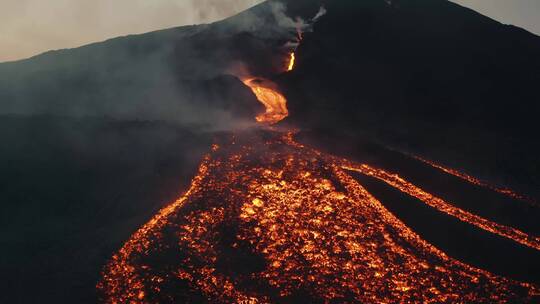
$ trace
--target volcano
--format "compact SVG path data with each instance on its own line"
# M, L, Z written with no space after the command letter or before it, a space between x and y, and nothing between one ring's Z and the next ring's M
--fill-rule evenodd
M209 141L204 152L197 151L198 169L194 176L183 174L184 194L156 210L147 206L144 215L113 240L107 255L94 258L100 269L90 270L96 278L91 287L100 303L534 303L540 297L540 209L536 165L534 118L540 113L534 84L538 81L540 38L521 29L502 24L444 0L286 1L269 1L223 21L121 38L77 49L47 53L24 61L0 64L0 91L7 104L0 111L12 116L60 115L77 120L87 116L109 115L116 121L143 120L151 130L157 120L185 131L191 141ZM108 232L118 228L121 208L116 208L106 225Z

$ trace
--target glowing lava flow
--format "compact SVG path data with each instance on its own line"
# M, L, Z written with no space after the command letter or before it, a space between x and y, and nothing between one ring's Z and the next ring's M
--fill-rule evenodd
M456 261L423 240L390 212L349 175L334 158L292 142L292 138L269 130L221 139L203 163L188 193L177 202L166 208L136 233L130 239L107 266L99 287L105 303L313 303L412 303L498 303L530 301L539 290L535 286L499 277Z
M457 171L457 170L445 167L434 162L420 157L410 155L414 158L422 162L453 176L457 177L470 183L482 187L487 188L491 190L515 199L523 201L533 205L538 205L537 202L526 196L518 193L508 188L502 187L497 187L489 184L465 173Z
M275 89L273 84L270 81L258 78L249 78L243 80L244 84L251 88L251 89L258 99L265 107L265 112L257 116L256 120L261 123L274 124L282 120L288 116L287 101L284 96Z
M293 52L291 52L290 55L289 63L287 69L287 71L292 71L294 69L296 57L295 59L295 53Z
M399 190L422 200L431 206L476 226L538 249L538 239L481 218L456 208L398 177L383 171L324 154L295 142L292 132L284 134L269 129L220 136L204 160L188 192L177 201L166 207L132 236L106 266L98 290L104 303L484 303L533 302L540 293L538 286L513 281L470 266L453 259L425 241L391 213L348 173L353 170L379 178ZM272 124L288 116L285 96L257 79L245 79L246 83L266 107L266 112L257 117L258 121Z
M461 209L443 200L428 193L416 186L408 182L396 174L391 174L383 170L373 168L365 164L359 165L354 165L351 164L343 166L344 169L357 172L374 177L401 191L422 201L428 205L440 211L457 218L462 221L503 237L508 238L514 241L540 251L540 237L533 236L514 228L495 223L486 219Z
M253 77L243 78L243 83L251 89L258 99L265 107L265 112L256 117L257 122L273 125L277 123L285 118L289 115L286 98L281 94L274 83L266 79ZM288 72L294 70L296 56L294 51L290 53L289 62L286 71ZM299 32L298 41L301 41L301 32Z

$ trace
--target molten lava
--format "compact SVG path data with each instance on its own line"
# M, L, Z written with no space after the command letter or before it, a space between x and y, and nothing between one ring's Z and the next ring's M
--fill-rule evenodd
M265 112L260 114L256 118L257 122L271 125L277 123L287 117L289 114L287 106L287 100L279 91L276 84L267 79L254 77L247 77L242 80L244 84L250 88L257 98L265 107ZM294 69L296 57L294 52L291 51L288 65L286 71L291 71Z
M410 156L420 161L444 172L459 178L477 186L487 188L498 193L505 195L514 199L520 200L528 203L532 205L538 205L538 203L532 199L524 195L520 194L516 192L511 189L504 187L500 187L494 186L490 184L472 176L454 169L448 168L426 159L416 156Z
M402 178L398 175L389 173L383 170L373 168L365 164L359 165L353 165L349 164L344 166L343 168L350 171L355 171L370 176L374 177L403 192L420 200L426 204L440 211L479 228L498 235L512 240L516 242L540 251L540 237L530 235L517 229L496 223L456 207L452 204L430 194Z
M188 192L178 201L167 207L133 236L106 267L103 280L99 286L106 303L163 303L186 302L233 303L331 302L390 303L416 302L421 303L499 303L528 301L539 289L535 286L506 279L456 261L423 240L390 212L342 168L350 163L294 143L292 136L263 130L261 134L243 134L221 139L204 161ZM366 167L361 170L369 175L371 170L389 180L398 178L381 170ZM412 185L400 183L397 188L407 193L419 190Z
M290 56L289 63L287 69L287 71L292 71L294 69L296 57L295 59L295 54L293 51L291 54L290 52Z
M187 193L177 201L166 207L132 236L105 267L98 288L104 303L501 303L530 301L540 293L539 286L513 281L467 265L452 258L428 243L398 219L348 173L353 171L378 178L391 186L465 222L539 250L540 239L515 229L500 225L462 210L391 173L325 154L295 142L292 132L282 133L270 129L220 136L204 160ZM246 78L245 82L266 107L266 112L256 117L259 122L273 124L288 116L285 97L275 88L260 80Z
M275 89L275 85L267 80L254 78L243 79L244 84L251 88L251 89L258 99L265 107L265 112L257 116L256 119L259 123L274 124L282 120L288 116L287 101L285 97Z

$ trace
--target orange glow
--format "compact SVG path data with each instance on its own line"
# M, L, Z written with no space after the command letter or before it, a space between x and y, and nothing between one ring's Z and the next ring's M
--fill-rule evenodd
M219 140L204 161L188 192L180 199L164 209L131 237L105 268L98 288L105 303L153 303L170 302L190 292L200 296L212 303L284 303L300 292L321 303L492 303L527 302L540 291L535 285L513 281L470 266L453 259L424 240L391 213L347 172L353 170L379 178L401 191L420 198L431 206L455 215L451 205L434 197L395 175L363 165L352 164L346 160L330 156L295 142L292 133L283 134L273 131L264 131L264 136L252 134L235 134ZM247 268L244 258L260 260L256 268ZM226 264L238 255L242 259L240 265ZM469 223L475 224L478 219L473 217ZM488 231L498 232L500 226ZM456 215L461 219L461 210Z
M479 179L462 172L457 171L457 170L445 167L434 162L417 156L410 156L446 173L452 175L468 182L477 186L487 188L491 190L515 199L523 201L533 205L537 205L537 202L526 196L518 193L508 188L501 187L497 187L489 184Z
M104 268L102 278L97 287L104 303L268 303L314 302L319 303L515 303L530 302L540 291L536 285L514 281L465 264L450 257L424 240L396 217L349 174L354 171L377 178L402 192L420 199L428 205L470 224L536 249L540 249L540 240L521 231L492 222L458 208L428 193L394 174L326 154L296 142L293 132L281 133L274 130L261 130L257 132L234 133L217 138L201 165L189 189L180 199L163 209L131 237ZM256 117L259 122L273 124L287 117L286 98L267 81L251 78L243 80L266 108L266 112Z
M385 182L391 186L409 195L417 198L432 207L442 212L457 218L462 221L466 222L479 228L509 239L537 250L540 250L540 238L533 236L514 228L495 223L486 219L456 207L445 201L428 193L416 186L408 182L396 174L392 174L379 169L376 169L364 164L360 165L352 165L350 164L343 167L344 169L357 172L374 177Z
M275 89L270 87L272 85L264 85L270 82L267 80L253 78L243 79L244 84L251 88L251 89L258 99L265 107L265 112L257 116L256 120L261 123L274 124L282 120L288 116L287 101L285 97Z
M292 71L294 69L296 57L295 59L295 54L293 51L290 55L290 57L288 66L287 71Z

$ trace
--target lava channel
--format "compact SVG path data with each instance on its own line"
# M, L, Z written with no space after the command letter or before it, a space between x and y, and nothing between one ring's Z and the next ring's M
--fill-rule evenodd
M204 160L187 193L161 211L130 238L105 267L97 287L103 303L490 303L531 302L538 297L540 290L538 286L501 277L465 264L450 257L425 241L390 212L349 174L351 170L374 176L405 193L419 198L429 205L471 224L537 249L538 239L461 211L393 174L324 154L295 142L291 131L285 134L268 129L220 137ZM276 88L263 81L250 78L244 80L267 110L256 119L263 124L274 124L287 117L286 99Z
M532 301L539 291L537 286L516 282L464 264L448 256L422 239L389 211L363 187L350 176L341 161L290 141L292 137L272 131L260 131L220 139L201 165L189 191L178 201L167 207L132 236L106 267L98 287L104 303L419 303L499 303Z

